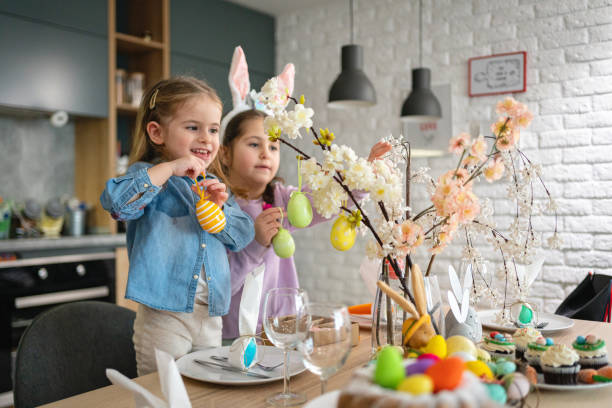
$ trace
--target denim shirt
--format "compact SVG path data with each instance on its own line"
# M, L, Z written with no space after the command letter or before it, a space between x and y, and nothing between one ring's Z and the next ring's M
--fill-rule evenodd
M221 316L227 314L231 298L230 273L226 248L232 251L240 251L251 242L254 236L253 221L236 203L230 196L222 209L226 217L226 227L218 234L209 234L201 228L196 218L195 207L197 199L196 194L191 190L192 180L187 177L172 176L161 188L151 182L147 170L152 164L139 162L130 166L126 175L109 180L100 198L101 204L116 220L127 220L127 247L129 259L129 273L125 297L153 308L177 312L192 312L198 280L203 264L208 286L209 316ZM139 197L130 203L134 197Z

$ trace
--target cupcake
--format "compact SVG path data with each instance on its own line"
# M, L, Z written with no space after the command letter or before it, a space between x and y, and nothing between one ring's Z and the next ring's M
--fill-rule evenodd
M573 349L575 350L579 357L579 362L582 368L586 369L590 368L594 369L598 369L607 365L608 364L607 351L604 340L593 335L587 335L586 337L582 336L578 336L572 344Z
M580 367L578 354L569 346L562 344L558 344L550 346L541 356L540 362L544 376L544 382L550 384L573 385L577 383L577 378Z
M538 337L541 337L541 333L537 330L531 327L527 327L523 328L519 328L513 335L514 340L516 347L516 359L524 359L524 354L526 351L529 343L535 342Z
M515 355L516 347L511 336L502 334L498 332L491 332L490 335L483 338L483 343L479 346L481 348L490 354L493 360L504 359L511 361L515 360Z
M538 373L542 373L540 361L543 353L554 344L551 338L546 339L542 337L538 337L534 342L530 342L527 346L527 349L524 355L524 358L530 366L532 366Z

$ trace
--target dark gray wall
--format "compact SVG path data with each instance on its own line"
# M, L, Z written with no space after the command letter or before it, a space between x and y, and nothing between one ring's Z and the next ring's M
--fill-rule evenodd
M77 0L22 0L16 1L0 2L0 54L2 58L0 81L0 105L46 111L65 110L73 114L85 116L104 117L108 115L108 73L107 6L106 0L89 0L85 2Z
M173 75L188 74L207 80L218 92L224 104L224 112L231 110L231 97L227 80L229 68L234 49L237 45L241 45L245 53L249 67L251 85L252 89L259 89L267 79L275 74L275 20L272 16L241 7L224 1L214 0L171 0L171 71Z

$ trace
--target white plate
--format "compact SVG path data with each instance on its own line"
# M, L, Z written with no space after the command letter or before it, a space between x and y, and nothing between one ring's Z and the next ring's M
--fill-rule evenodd
M337 406L337 401L341 390L335 390L330 392L329 392L319 396L316 398L308 402L303 408L331 408Z
M549 334L570 328L575 324L570 318L564 316L548 313L539 313L538 318L540 322L548 322L548 325L541 329L537 329L544 334ZM515 331L517 327L509 324L502 325L494 321L499 310L485 310L477 312L483 327L501 331Z
M350 318L352 322L358 323L361 328L371 328L372 324L372 319L371 315L363 314L350 314Z
M562 391L571 391L588 390L605 387L612 386L612 382L606 382L590 384L563 385L553 384L547 384L543 382L544 378L543 374L538 374L538 383L534 385L541 390Z
M229 346L206 349L190 353L180 358L176 362L180 373L185 376L193 379L212 383L228 385L247 385L258 384L276 381L282 379L283 369L282 365L271 371L267 372L256 367L251 368L250 371L256 373L271 376L267 379L248 376L240 372L234 372L221 369L223 368L207 367L195 363L193 359L196 359L218 363L210 358L211 355L228 357ZM265 365L274 365L283 361L283 350L272 346L258 346L263 356L261 363ZM289 350L289 372L291 377L306 370L302 362L302 356L298 351Z

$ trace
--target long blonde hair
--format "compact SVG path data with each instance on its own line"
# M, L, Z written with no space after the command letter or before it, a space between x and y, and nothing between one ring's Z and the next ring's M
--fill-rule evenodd
M175 113L179 106L194 96L205 95L218 104L222 109L222 102L215 90L202 80L186 76L179 76L159 81L149 88L144 95L139 107L129 159L130 164L140 161L154 163L164 159L164 147L152 142L146 130L147 124L151 121L166 123Z

